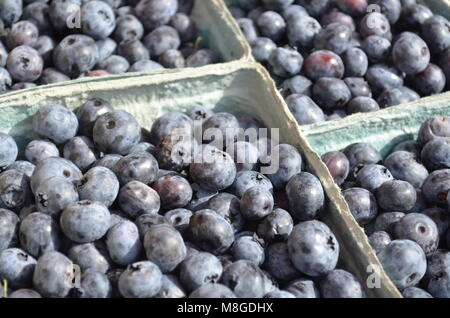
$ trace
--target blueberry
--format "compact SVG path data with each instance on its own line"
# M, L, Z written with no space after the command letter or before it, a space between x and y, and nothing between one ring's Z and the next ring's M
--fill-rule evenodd
M86 3L81 7L80 15L81 19L81 25L83 33L96 39L103 39L108 37L114 30L116 25L115 15L113 10L106 2L94 0Z
M427 216L423 214L417 213L409 213L404 217L396 223L394 231L395 233L395 237L399 239L406 239L411 240L417 243L424 251L426 255L428 255L436 250L438 246L439 242L439 233L436 225L432 219Z
M375 35L383 37L390 39L392 35L391 34L391 30L389 21L386 16L378 12L372 12L367 14L361 19L359 27L359 31L362 37L367 37L371 35Z
M269 38L263 37L257 37L251 44L253 57L259 62L267 62L273 52L277 47L275 43Z
M323 77L316 81L313 87L312 94L314 99L318 104L320 106L325 109L332 109L344 107L348 102L351 98L351 93L344 81L336 78L328 77Z
M433 12L427 7L421 4L411 4L413 5L406 6L403 10L402 18L400 22L405 27L411 29L419 28L428 19L433 16Z
M426 200L431 204L446 204L446 200L447 194L450 188L450 169L440 169L442 170L437 170L430 173L423 183L422 190Z
M316 81L323 77L331 77L342 78L344 74L344 64L342 60L338 55L331 51L325 50L319 50L310 54L305 60L304 67L304 71L307 77L314 81Z
M272 11L266 11L260 15L257 21L257 25L262 35L263 36L269 38L275 42L280 41L284 35L286 28L286 23L283 17L279 13ZM257 34L255 32L254 37L246 37L250 44L256 39ZM248 19L249 23L252 20Z
M117 200L119 205L123 211L132 217L137 217L143 214L154 214L159 212L160 206L160 199L158 193L154 190L143 183L138 181L131 181L123 186L120 190Z
M336 269L327 274L323 280L319 283L320 293L323 298L363 298L364 293L361 285L358 281L354 275L349 272L340 269Z
M187 289L189 291L195 290L204 285L217 283L220 278L222 274L223 269L221 264L218 258L213 255L209 253L204 252L200 252L189 256L181 263L180 268L180 280Z
M189 231L193 242L199 246L204 250L218 255L223 253L230 247L234 240L234 231L230 224L221 216L212 210L205 209L196 212L190 219Z
M403 79L401 75L397 69L388 66L384 64L376 64L369 67L367 73L366 78L372 90L376 95L382 92L387 89L403 86Z
M428 208L422 211L421 212L433 220L437 227L438 231L440 237L444 237L447 230L450 226L450 216L447 211L447 210L442 208L436 207L431 207L433 208Z
M185 235L189 226L190 218L192 217L193 213L189 210L182 208L177 208L179 209L174 209L167 212L166 212L164 216L172 226L176 228L182 235Z
M283 189L291 178L295 175L301 172L302 168L303 160L301 155L296 148L290 145L286 144L280 144L273 147L269 156L263 160L263 163L269 165L277 170L275 172L270 167L271 173L267 174L275 189Z
M19 289L9 294L8 298L42 298L40 294L37 292L33 290L29 289Z
M35 169L35 165L27 161L21 160L17 161L14 162L14 163L9 166L8 165L8 170L15 170L25 175L26 177L31 178L32 174L33 174Z
M33 130L41 137L50 139L59 145L67 142L77 133L78 127L78 121L74 113L63 106L56 104L41 106L33 118Z
M433 139L438 138L445 138L450 137L450 116L436 116L428 119L422 124L420 129L418 133L418 143L423 146L428 142Z
M353 16L353 15L358 16L364 14L367 10L367 4L368 6L367 0L342 0L337 2L337 6L340 10Z
M73 241L79 243L87 243L95 241L103 237L109 228L110 220L110 211L103 205L101 203L84 200L71 204L65 208L61 215L60 221L61 229L66 236Z
M379 152L371 145L367 143L354 143L345 148L344 153L348 159L350 163L350 171L353 171L355 167L359 165L363 165L374 164L381 162L382 158Z
M357 184L361 187L368 190L373 193L385 182L388 181L393 180L393 177L390 171L385 167L381 165L373 164L368 164L361 168L358 172L356 178Z
M258 150L255 145L249 142L243 141L238 141L226 147L226 152L232 157L233 157L236 164L236 168L238 172L245 170L255 170L258 160Z
M335 268L339 254L339 244L328 226L321 222L315 220L298 223L294 228L288 239L287 244L290 257L295 267L301 272L310 276L322 276L330 272Z
M115 153L125 155L129 152L131 148L139 142L141 137L141 129L139 124L133 116L127 112L122 110L115 110L99 116L94 125L93 130L93 137L94 143L100 151L108 153Z
M420 188L425 180L428 176L428 172L424 166L416 161L413 153L405 151L395 151L389 155L386 159L384 163L385 165L392 174L394 178L406 181L416 188Z
M125 271L120 275L118 286L121 294L126 298L149 298L154 296L158 293L162 286L162 278L163 276L157 265L149 261L144 261L130 264Z
M82 73L93 68L98 61L98 50L95 41L89 36L77 34L73 34L65 37L55 48L53 54L53 61L55 66L63 73L71 77L77 77Z
M321 212L324 205L324 192L321 184L318 178L311 174L306 172L301 172L290 179L286 187L286 191L291 212L294 218L303 221L314 219Z
M378 5L381 10L381 13L385 15L389 21L391 25L395 24L399 19L402 11L402 5L400 1L401 0L370 0L369 3L373 5Z
M147 35L144 39L144 43L147 48L152 56L160 56L165 52L170 49L178 49L181 43L181 41L178 32L173 28L169 26L160 26Z
M236 166L231 156L228 154L214 147L204 147L199 154L194 158L194 162L190 166L190 175L193 180L204 189L213 191L222 190L232 185L236 175ZM210 121L208 121L204 123L206 124Z
M219 62L220 58L218 54L215 52L211 50L207 49L201 49L196 51L191 55L186 58L186 66L189 67L199 67Z
M423 70L423 71L413 76L407 78L411 85L417 92L423 96L427 96L437 94L443 91L445 87L446 83L446 78L444 73L441 68L431 63Z
M162 224L163 225L156 225L150 228L145 235L143 243L146 253L148 259L158 265L160 269L163 273L168 273L172 271L185 259L187 253L183 239L178 231L171 226Z
M67 257L60 253L54 251L52 252L47 252L38 259L33 276L33 284L37 291L44 297L57 297L61 298L66 297L72 288L75 272L73 264Z
M176 129L178 136L191 135L193 131L193 123L191 119L186 115L178 112L169 112L162 116L157 118L153 124L151 129L150 136L151 141L154 145L158 145L163 141L165 137L172 133Z
M287 35L289 42L291 46L303 49L308 49L312 48L314 43L314 39L321 29L322 29L320 24L317 20L309 16L305 16L298 19L291 19L287 25Z
M201 286L195 290L190 294L189 298L237 298L235 294L227 287L222 284L212 283L208 283Z
M140 260L143 248L139 236L138 229L135 224L127 220L123 220L111 228L107 233L106 242L108 253L114 262L120 265L127 265Z
M179 51L174 49L170 49L166 51L161 55L160 56L158 60L160 64L164 66L166 68L184 68L185 66L185 60L182 53Z
M244 298L262 298L264 295L264 275L258 266L258 265L253 262L245 260L238 260L225 268L221 279L223 284L227 286L235 293L237 297Z
M130 153L147 152L153 155L156 151L156 147L152 144L147 142L141 142L132 147L132 148L130 151Z
M1 2L0 7L0 17L4 22L6 25L10 25L19 20L22 14L23 10L23 4L22 0L6 0Z
M75 22L70 18L75 16L80 10L81 6L81 0L55 0L50 3L49 14L50 21L52 25L55 29L61 33L67 31L68 27L68 21Z
M343 191L343 195L349 207L350 211L355 218L358 223L362 225L365 225L369 223L377 216L378 212L377 202L375 199L374 195L367 190L362 188L358 188L350 188Z
M331 5L332 1L328 0L320 0L314 1L304 0L300 0L296 2L305 8L311 16L315 16L314 17L323 15Z
M241 31L249 44L252 44L257 40L258 36L258 31L255 24L252 19L246 18L239 18L241 19L237 19L238 26L240 27ZM265 26L266 28L270 28L270 26ZM283 33L283 30L280 32ZM274 13L277 15L279 14Z
M60 82L68 81L71 79L66 75L53 68L47 68L42 71L42 74L38 81L39 84L42 85L50 84Z
M206 208L207 203L210 199L218 194L218 191L213 191L206 189L204 189L197 184L193 183L195 184L191 184L193 191L193 197L191 201L187 207L186 208L194 212Z
M81 275L81 285L78 291L80 295L78 296L81 298L110 298L112 293L112 288L110 282L105 274L96 270L91 268L84 271Z
M309 97L305 95L296 94L292 94L286 98L286 102L290 110L300 125L307 125L321 122L325 121L325 116L321 108Z
M36 261L33 257L22 250L17 248L10 248L3 250L0 254L0 275L2 278L7 280L11 287L15 289L24 288L30 287L32 283L32 279Z
M97 64L99 68L104 70L111 74L119 74L127 72L130 66L129 62L123 57L121 56L116 55L112 55L105 59L106 60L101 61Z
M338 23L332 23L328 25L317 34L314 41L314 45L315 49L320 50L329 50L334 52L340 54L344 53L348 48L352 46L353 40L353 36L351 28L344 24L336 22Z
M189 183L185 178L178 176L165 176L158 179L153 185L153 187L159 195L161 200L161 204L163 208L168 209L181 208L187 205L191 201L193 193L192 189Z
M4 209L0 209L0 226L1 224L0 231L0 252L10 247L15 246L18 241L18 237L17 235L19 227L19 218L16 214L9 210Z
M16 160L18 153L18 148L16 143L12 137L6 134L2 133L0 133L0 171L4 170L9 166Z
M372 35L365 38L362 44L362 48L367 55L371 63L378 63L386 61L389 56L391 49L391 42L387 39L376 35Z
M96 120L100 116L104 114L113 110L109 102L103 99L99 98L93 98L88 100L81 106L77 109L76 113L78 120L80 124L79 130L79 134L84 135L82 136L92 137L92 130Z
M201 105L194 105L186 110L185 113L187 115L194 121L196 121L200 120L202 123L214 114L214 112L207 108Z
M427 264L427 268L426 273L424 278L424 282L427 283L432 279L437 279L443 272L447 272L450 267L450 253L446 250L440 249L428 255Z
M434 298L429 293L424 290L417 287L408 287L402 291L402 294L404 298Z
M123 15L117 18L116 24L116 28L114 32L114 36L115 40L119 43L125 40L138 40L142 38L144 34L144 28L142 24L136 16L129 14Z
M178 280L176 276L172 275L163 275L162 280L162 286L155 298L186 298L186 294L183 287L179 281Z
M374 231L369 237L369 242L372 247L377 254L383 250L391 241L391 237L390 236L387 232L383 231Z
M5 40L7 47L11 50L19 46L23 46L34 47L36 43L39 33L38 29L35 24L29 21L20 21L12 25L10 30Z
M162 224L169 224L169 220L163 216L158 214L144 214L135 219L135 223L139 231L140 239L144 239L146 233L154 226Z
M175 171L181 171L187 169L192 162L199 150L199 145L196 139L192 136L178 128L174 128L172 132L165 136L161 142L157 146L155 152L154 152L161 168L168 169Z
M262 0L263 3L266 8L273 10L284 10L291 5L294 1L292 0Z
M393 61L398 69L407 74L416 74L421 72L425 70L428 65L430 61L430 52L427 45L420 37L413 33L409 32L405 32L400 34L398 38L395 42L392 49L392 55Z
M130 67L129 72L144 71L145 69L149 69L149 65L144 65L144 61L148 61L150 57L150 54L148 50L145 46L140 40L131 38L124 40L119 44L118 49L118 54L122 56L127 59L132 66ZM152 69L158 69L156 65L152 65ZM137 66L133 65L138 62L141 62Z
M377 255L385 271L393 283L400 289L402 289L416 285L421 280L425 273L426 269L426 257L421 247L415 242L408 240L394 240Z
M263 263L265 258L264 249L261 243L257 238L250 236L243 236L235 240L232 247L232 252L235 260L245 260L252 261L259 265Z
M286 243L275 243L267 247L265 251L265 260L264 267L274 278L283 282L291 281L293 278L299 277L299 273L292 263L290 259L288 249Z
M52 177L42 181L37 187L35 193L36 204L39 211L54 217L59 216L60 212L66 208L70 204L78 201L79 196L74 184L65 178L61 177Z
M64 146L63 153L65 158L72 161L80 170L85 171L91 167L97 159L98 155L94 148L94 144L88 137L82 136L78 136L70 139Z
M439 15L435 15L430 17L424 21L421 27L421 33L422 37L425 41L430 49L432 53L436 53L438 54L450 47L450 22L445 18Z
M34 47L42 58L44 62L44 65L50 65L51 63L52 58L53 50L55 46L55 42L51 37L46 35L43 35L38 38L37 39L35 45L34 43Z
M9 53L6 64L7 69L11 75L12 78L17 81L28 82L32 82L36 80L40 77L43 70L43 60L39 53L34 49L25 45L15 47L10 53Z
M73 262L79 266L82 271L89 269L93 269L100 272L105 273L110 269L110 263L108 258L105 254L105 252L97 248L94 243L86 243L72 246L69 250L67 255Z
M320 298L319 290L318 289L315 284L312 280L300 278L293 281L289 283L286 287L286 291L290 292L291 293L297 298Z
M431 171L441 169L450 168L450 163L448 159L450 155L450 140L442 139L434 139L425 144L425 145L422 149L421 155L421 159L425 166Z
M173 15L170 21L170 25L174 28L176 29L179 34L182 41L183 42L187 42L193 40L194 37L196 32L196 29L194 21L186 14L184 13L175 13L177 14Z
M293 228L293 222L292 218L288 212L280 208L276 208L263 220L259 223L257 231L258 234L262 239L263 237L265 244L274 240L286 240L290 234Z
M329 152L323 155L321 159L325 164L334 180L340 186L346 179L349 173L350 169L350 163L344 153L335 151L336 152Z
M94 167L103 167L107 168L112 171L114 168L116 164L123 156L115 154L108 154L103 157L97 160L95 164L94 163Z
M416 158L420 156L420 150L421 148L417 142L413 140L405 140L405 141L398 143L394 148L392 152L392 153L398 151L404 151L412 153L415 157Z
M206 208L210 209L216 212L228 221L236 232L241 230L244 225L245 221L240 211L240 205L239 198L232 194L226 193L220 193L207 200Z
M146 184L149 184L153 182L157 179L159 169L158 164L155 158L150 153L146 152L134 152L122 158L118 161L114 167L114 171L117 175L118 179L122 185L132 181L139 181Z
M0 93L5 93L9 91L9 87L11 87L12 83L12 79L10 74L5 68L1 67L0 70Z
M327 13L322 16L320 22L323 26L327 26L327 25L338 22L347 25L354 33L355 29L355 23L353 19L350 15L344 13L336 9L332 9Z
M371 112L376 111L380 109L380 107L377 102L373 99L369 97L365 96L359 96L354 98L347 104L347 105L346 109L348 114L352 114L362 112Z
M240 201L240 209L242 214L246 219L251 220L258 220L263 218L272 212L274 204L274 200L271 192L266 189L262 187L257 186L248 189L243 195Z
M361 77L365 75L367 71L368 67L368 58L365 52L359 48L354 47L346 50L342 55L342 59L345 66L345 75L352 77Z
M29 185L29 177L23 173L16 170L7 170L0 174L0 204L9 209L15 210L19 210L29 201L31 193Z
M397 222L402 219L405 215L405 213L399 212L389 212L385 213L379 214L374 223L374 231L384 231L388 233L389 235L393 236L394 234L394 229Z
M386 211L395 211L404 212L408 211L413 208L417 198L416 191L413 186L409 183L405 181L395 180L388 180L378 187L376 191L376 195L377 201L380 207Z
M32 22L38 29L40 33L50 33L52 30L52 26L50 21L49 12L50 6L44 1L36 1L38 2L33 2L27 5L23 10L22 20L26 20Z
M147 29L154 29L169 22L171 18L176 12L178 8L178 0L159 1L161 0L140 0L137 4L134 10L137 16Z
M270 56L268 61L271 67L274 74L283 77L288 77L293 76L299 73L302 67L304 59L303 59L302 55L295 50L288 48L284 48L280 47L275 49Z
M284 81L281 86L281 93L286 97L295 94L310 96L311 96L311 88L313 83L307 78L301 75L297 75Z

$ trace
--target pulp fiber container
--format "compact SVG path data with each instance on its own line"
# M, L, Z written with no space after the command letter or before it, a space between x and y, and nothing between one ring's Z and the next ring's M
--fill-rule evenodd
M294 145L301 151L310 171L320 177L327 197L327 210L324 220L332 229L340 242L341 250L340 266L354 273L364 286L368 276L367 265L379 265L357 224L339 198L339 192L317 154L309 146L301 134L300 128L295 119L288 110L266 70L259 64L241 61L207 66L200 69L164 70L154 74L130 74L118 75L106 78L86 78L75 81L55 84L10 93L0 97L0 131L11 134L15 138L22 150L26 143L35 137L32 131L31 118L40 106L52 103L60 103L73 110L89 98L98 97L109 100L114 107L126 110L133 114L144 128L149 129L156 118L167 111L182 111L192 105L199 104L217 111L229 111L237 115L246 113L254 116L263 122L267 128L280 128L280 141ZM382 270L380 276L380 288L366 290L369 297L396 297L400 296Z

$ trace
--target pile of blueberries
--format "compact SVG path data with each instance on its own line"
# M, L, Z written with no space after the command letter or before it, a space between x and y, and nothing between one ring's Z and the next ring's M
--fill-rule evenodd
M40 138L29 142L21 154L12 136L0 133L0 279L9 297L91 297L229 298L364 297L363 288L352 273L336 268L340 250L339 243L329 227L318 219L326 212L324 191L318 178L305 170L305 163L297 149L287 144L278 144L265 136L253 141L238 140L237 132L242 129L261 128L261 123L250 116L237 117L228 113L214 113L200 105L193 106L185 112L169 112L157 119L149 131L141 128L135 118L126 111L113 109L107 101L96 97L83 104L75 113L60 105L42 106L33 117L33 129ZM225 149L196 138L193 131L196 123L204 129L213 128L233 137L232 142ZM261 163L278 163L278 168L264 175Z
M395 146L390 154L383 160L379 152L368 143L354 143L341 152L328 152L322 158L334 179L343 189L342 193L353 215L369 236L369 241L379 258L386 272L393 282L403 293L405 297L429 298L427 297L450 298L450 116L438 116L429 119L422 124L416 141L404 141Z
M54 83L87 76L98 76L131 72L148 72L159 69L168 68L198 67L219 62L219 57L216 52L200 47L202 38L196 38L196 25L189 15L193 5L193 0L50 0L1 0L0 8L0 93L40 85Z
M432 13L429 8L412 0L238 0L238 5L229 7L251 47L256 60L266 65L279 87L290 109L300 124L305 125L343 117L354 113L374 111L442 92L446 86L446 79L450 78L450 23L446 18Z

